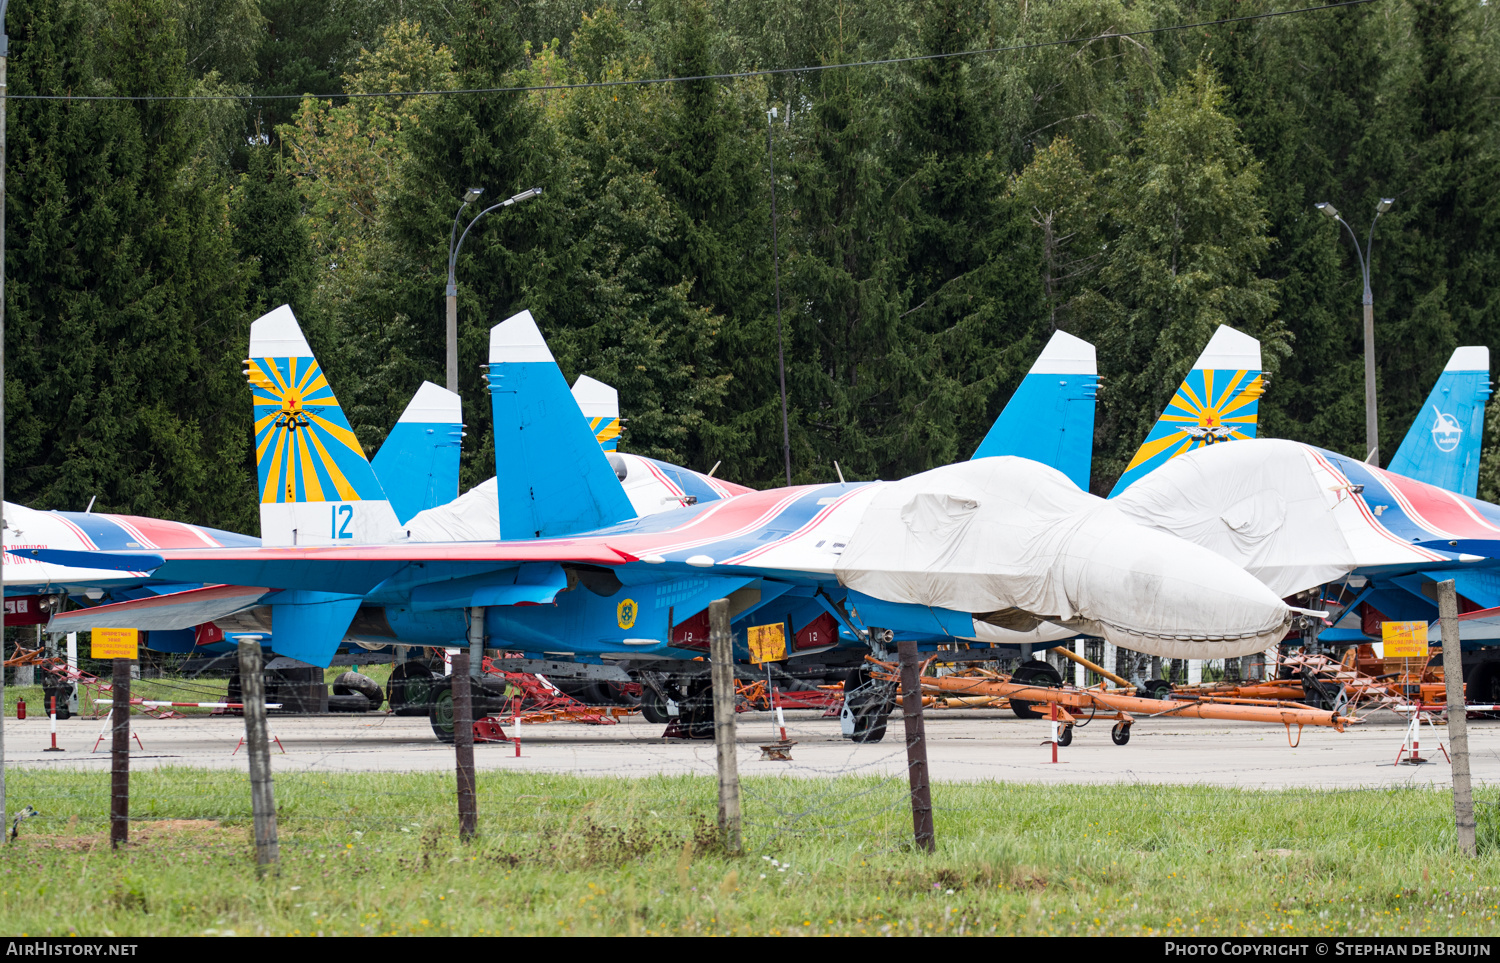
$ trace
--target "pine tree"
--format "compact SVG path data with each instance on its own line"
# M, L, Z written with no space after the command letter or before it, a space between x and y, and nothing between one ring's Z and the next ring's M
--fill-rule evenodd
M703 425L703 448L689 454L695 464L722 461L725 475L750 483L773 483L782 476L781 425L770 243L770 214L767 200L763 100L750 85L735 87L707 79L670 84L661 138L657 142L658 180L670 203L677 226L665 249L674 276L691 284L692 301L725 319L715 349L715 360L732 378L722 421L717 426ZM675 78L718 73L713 47L717 28L705 0L683 0L659 8L672 24L657 55L660 68Z
M881 474L892 478L956 461L971 455L1009 391L1018 383L1038 348L1043 306L1029 224L1019 206L1006 196L1007 163L1001 120L1009 114L1005 80L989 60L961 57L925 60L907 68L907 82L897 101L890 158L899 185L889 200L909 217L910 237L904 251L902 274L908 304L900 322L903 344L885 373L892 402L883 413L889 423ZM998 31L987 5L966 0L939 0L924 7L918 35L921 53L948 53L992 46Z
M482 186L485 200L466 209L459 231L482 209L533 185L545 189L542 197L484 217L463 243L457 270L459 297L459 387L471 444L465 447L463 483L471 486L494 472L489 399L478 366L486 359L488 327L523 308L531 308L547 331L546 299L531 290L547 277L547 246L556 243L567 215L557 200L556 153L546 141L535 101L523 94L467 94L441 98L406 135L398 178L402 188L391 195L383 220L385 239L376 270L384 277L347 313L342 336L359 380L351 379L350 420L361 439L381 439L422 380L445 381L444 289L450 231L467 187ZM469 0L458 8L452 24L453 82L461 89L505 87L509 73L521 66L524 50L520 35L529 10L490 0Z
M1224 90L1206 66L1200 66L1149 113L1132 152L1110 167L1110 240L1096 295L1080 309L1092 315L1089 330L1098 345L1103 382L1101 435L1107 441L1096 450L1093 485L1097 491L1111 484L1218 325L1228 324L1260 338L1271 362L1286 350L1284 329L1275 321L1275 285L1256 271L1269 246L1266 219L1259 195L1260 167L1240 141L1231 118L1222 113Z
M249 404L236 374L246 338L243 273L235 263L221 181L191 164L203 127L182 101L16 104L9 131L12 190L8 198L12 240L7 294L12 498L42 507L82 508L95 495L101 508L243 528L254 518L253 482L240 470L249 440ZM77 26L82 12L71 3L33 0L16 20L26 26L13 37L13 92L69 90L134 94L181 94L186 83L180 27L165 2L109 3L92 45Z

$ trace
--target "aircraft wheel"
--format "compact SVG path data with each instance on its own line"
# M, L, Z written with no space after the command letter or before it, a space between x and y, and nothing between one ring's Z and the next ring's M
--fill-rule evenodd
M653 686L643 683L641 700L640 705L643 717L652 724L664 725L668 723L669 719L666 702L660 693Z
M1061 675L1053 665L1041 660L1033 660L1028 662L1023 662L1012 675L1012 681L1019 684L1053 687L1061 687L1063 682ZM1020 719L1034 719L1043 717L1043 713L1037 707L1037 703L1011 699L1010 703L1013 713Z
M1117 723L1111 730L1111 738L1115 745L1124 746L1129 742L1131 733L1131 727L1123 723Z
M54 685L43 685L43 692L42 713L46 714L50 709L54 697L56 698L57 716L58 721L70 719L70 711L68 707L68 700L72 689L67 683L59 683Z
M890 683L872 680L864 670L857 668L849 671L844 681L845 689L845 710L852 717L853 732L845 737L857 743L879 743L885 736L890 713L895 704L895 686Z
M687 697L680 710L683 714L690 739L714 739L714 711L711 682L706 679L691 683Z
M394 667L388 683L386 697L393 712L400 716L423 715L428 713L435 675L428 666L420 662L408 661Z
M1303 701L1312 708L1325 711L1336 711L1347 701L1341 686L1336 683L1321 680L1308 669L1304 669L1302 680L1305 695Z
M230 703L243 704L243 698L240 673L237 667L232 670L228 680L225 701ZM229 709L224 711L229 715L239 715L243 713L243 709Z
M1466 687L1466 701L1471 704L1500 704L1500 663L1486 661L1478 664L1473 669ZM1500 713L1487 713L1485 717L1492 718L1499 717Z
M1157 700L1166 700L1171 698L1172 692L1171 683L1165 680L1158 679L1147 681L1141 688L1141 697Z
M431 726L439 741L452 744L455 740L454 731L454 707L451 678L443 678L435 683L429 691L431 701L427 712Z

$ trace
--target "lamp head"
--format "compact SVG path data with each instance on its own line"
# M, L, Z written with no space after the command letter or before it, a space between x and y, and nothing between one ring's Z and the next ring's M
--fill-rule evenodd
M542 194L542 189L538 187L533 187L519 193L508 199L507 205L518 203Z
M1314 207L1330 218L1336 218L1340 215L1335 207L1329 202L1317 202Z
M1394 203L1394 198L1381 198L1376 209L1378 213L1382 214L1390 210Z
M469 187L465 192L463 196L463 200L465 204L473 203L481 197L484 189L481 187Z

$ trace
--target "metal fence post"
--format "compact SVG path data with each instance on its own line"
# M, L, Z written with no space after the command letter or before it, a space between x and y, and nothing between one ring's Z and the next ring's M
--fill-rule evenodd
M471 840L477 832L477 813L474 764L473 736L472 687L469 652L460 650L453 656L452 671L452 685L457 794L460 839Z
M901 674L902 702L907 751L915 840L917 847L930 853L935 850L935 834L932 811L920 678L920 665L915 639L903 638L897 642Z
M733 669L733 638L731 634L728 599L711 601L709 609L711 673L713 696L714 729L718 771L718 823L727 850L736 853L741 852L741 804L737 765L735 711L736 697Z
M112 849L128 843L129 793L129 751L130 659L116 658L112 660L111 715L112 732L111 753L111 801L110 834Z
M273 780L270 764L268 727L262 651L258 639L241 639L236 643L240 673L242 711L245 724L245 738L249 767L257 871L262 873L279 861L279 844L276 819Z
M1476 856L1476 827L1471 785L1461 647L1459 636L1456 588L1453 579L1437 583L1440 621L1443 641L1442 652L1446 701L1448 734L1451 756L1452 783L1457 839L1460 850L1468 856Z

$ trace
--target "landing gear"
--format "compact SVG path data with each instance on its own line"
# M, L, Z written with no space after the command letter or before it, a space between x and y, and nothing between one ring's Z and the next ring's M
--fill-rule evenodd
M445 677L434 682L428 691L429 704L427 714L432 728L438 740L445 743L453 743L455 738L454 733L454 720L455 716L451 677Z
M714 711L711 679L701 678L689 683L687 696L679 705L679 718L687 732L688 738L696 740L712 740L714 736Z
M43 703L42 708L44 713L50 711L55 697L56 716L59 721L70 719L69 700L71 693L71 686L64 681L51 684L43 683Z
M1500 704L1500 663L1487 661L1480 663L1471 670L1470 677L1466 687L1466 700L1472 704ZM1486 717L1495 717L1496 713L1488 713Z
M896 688L893 682L872 679L864 669L856 668L849 671L844 681L845 697L841 718L841 728L846 738L858 743L880 742L884 737L890 713L894 707Z
M1120 746L1124 746L1129 742L1131 733L1131 727L1125 723L1121 722L1112 727L1111 732L1111 737L1114 744Z
M641 706L642 715L648 722L661 725L667 724L671 718L666 698L653 686L643 683L642 687Z
M1140 697L1158 700L1166 700L1171 698L1172 687L1170 682L1160 679L1156 679L1145 682L1140 688Z
M1063 684L1062 676L1054 666L1042 660L1034 660L1022 663L1012 675L1012 682L1019 684L1058 688ZM1036 704L1011 698L1010 703L1012 710L1017 717L1023 719L1041 718L1042 714L1035 708Z
M429 666L421 662L408 661L394 666L387 687L386 698L393 712L399 716L428 715L434 685L435 675Z
M1336 683L1321 680L1316 677L1310 669L1304 668L1302 675L1302 683L1305 695L1304 702L1314 709L1338 712L1347 704L1348 699L1342 687Z

